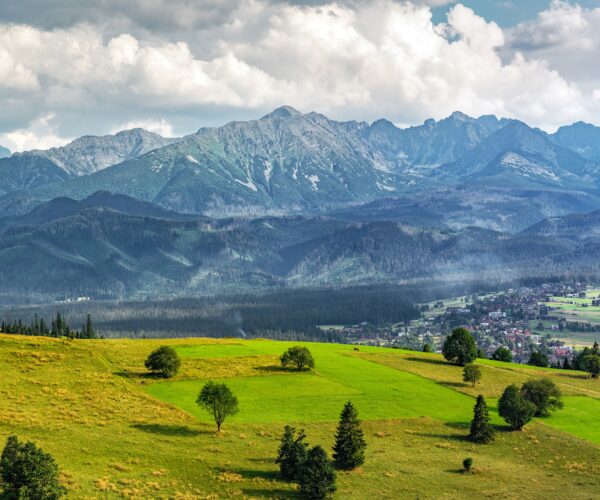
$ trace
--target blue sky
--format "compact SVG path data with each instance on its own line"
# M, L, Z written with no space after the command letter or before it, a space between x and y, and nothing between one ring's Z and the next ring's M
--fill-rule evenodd
M550 0L463 0L460 3L473 9L475 12L489 21L491 20L503 27L511 27L528 20L534 19L540 11L546 10L550 4ZM444 21L446 15L452 4L433 9L435 22L440 22ZM583 7L588 8L600 7L600 0L579 0L576 2L571 0L569 3L574 4L578 4Z

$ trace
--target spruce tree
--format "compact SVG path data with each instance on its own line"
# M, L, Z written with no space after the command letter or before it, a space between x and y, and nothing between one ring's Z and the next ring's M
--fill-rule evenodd
M300 492L303 497L316 500L321 500L326 498L335 492L336 473L328 458L326 451L320 446L314 446L308 453L300 478Z
M489 425L490 419L486 402L483 396L479 395L477 398L476 404L474 408L474 414L470 429L469 439L478 443L488 443L494 440L494 429Z
M357 409L349 400L345 405L342 411L336 434L336 441L333 448L335 464L339 469L352 469L361 465L364 463L366 443L362 431Z
M296 481L300 479L301 474L308 452L308 444L304 442L306 435L301 429L296 437L294 427L286 425L284 429L284 433L282 437L276 462L279 465L282 478L288 481Z

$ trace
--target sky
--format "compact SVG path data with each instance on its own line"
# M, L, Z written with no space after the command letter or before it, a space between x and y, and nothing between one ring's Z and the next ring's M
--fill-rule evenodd
M140 126L166 136L180 136L204 126L217 126L232 120L255 119L282 105L290 105L303 112L318 111L334 119L372 121L383 117L399 125L417 125L429 118L440 119L458 110L473 116L492 114L519 119L548 131L580 120L600 124L600 0L372 0L42 0L0 1L0 144L14 151L60 146L84 134L100 135Z

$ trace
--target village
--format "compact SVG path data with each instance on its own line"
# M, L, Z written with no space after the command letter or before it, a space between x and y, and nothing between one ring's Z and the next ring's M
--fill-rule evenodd
M600 339L600 292L584 283L544 284L507 290L493 294L458 297L420 305L421 317L407 324L377 326L366 323L344 326L339 329L346 337L350 343L417 350L422 350L426 344L435 352L440 352L445 338L454 328L464 327L471 331L484 355L489 358L500 345L510 349L515 362L527 363L532 352L539 351L547 355L551 366L564 362L564 358L571 358L575 349L584 345L591 344L596 336ZM593 313L595 309L599 310L597 323L593 315L580 316L574 309Z

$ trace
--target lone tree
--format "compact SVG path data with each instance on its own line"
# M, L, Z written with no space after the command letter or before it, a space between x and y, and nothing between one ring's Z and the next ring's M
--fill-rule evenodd
M445 358L447 360L463 366L474 361L477 357L477 346L470 332L464 328L456 328L445 340L442 351Z
M512 430L521 430L532 418L536 411L536 406L523 398L516 385L511 384L504 391L498 402L498 413L510 426Z
M336 467L347 470L356 468L364 463L366 444L356 408L349 400L342 410L336 434L336 441L333 449L334 453L333 456Z
M306 347L300 346L295 346L288 349L281 357L281 364L284 368L291 364L295 366L298 371L312 369L315 365L314 360L310 352Z
M507 347L501 346L496 349L492 355L492 359L503 362L512 362L513 358L512 353Z
M320 446L316 446L309 450L302 472L300 480L300 492L303 497L316 500L321 500L326 498L335 492L336 473L328 458L326 451Z
M279 448L278 456L275 462L279 465L282 478L288 481L299 481L308 453L308 444L304 442L306 436L301 429L296 437L294 427L287 425L286 424Z
M488 443L494 440L494 430L489 423L491 419L490 418L486 402L483 396L479 394L474 409L474 414L470 429L469 440L479 443Z
M55 500L65 495L65 490L60 484L58 478L58 467L52 456L44 452L32 442L21 443L16 436L10 435L0 458L0 470L4 491L2 498Z
M162 377L167 378L173 377L178 371L181 365L181 361L176 351L172 347L166 346L161 346L150 354L145 363L145 367L149 370Z
M238 401L226 384L209 381L203 387L197 399L196 403L212 414L217 426L217 431L220 432L222 424L228 416L234 415L239 412L238 405Z
M476 384L482 377L481 369L476 365L471 363L466 365L463 370L463 381L471 383L474 388Z
M549 415L550 411L562 408L564 406L561 400L561 392L554 382L546 378L538 380L531 380L524 383L521 388L521 394L524 399L534 404L536 408L535 417L545 417Z
M584 371L588 372L592 378L598 378L600 374L600 355L591 354L583 357L582 363Z
M531 353L531 355L528 364L532 366L544 367L548 367L549 362L546 354L539 351L535 351Z

